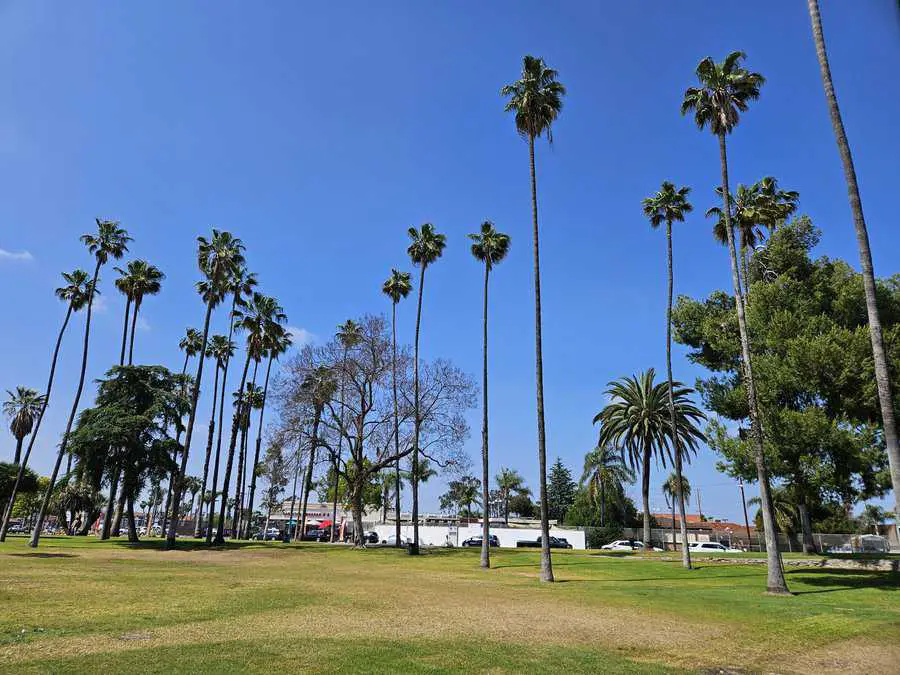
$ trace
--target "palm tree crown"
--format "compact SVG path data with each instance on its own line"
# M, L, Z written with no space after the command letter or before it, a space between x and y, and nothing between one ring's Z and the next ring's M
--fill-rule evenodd
M536 138L546 132L548 139L552 144L552 124L557 118L562 108L562 98L566 92L565 86L557 81L558 72L548 67L542 58L526 55L523 59L521 78L512 84L504 86L501 90L501 96L509 99L505 107L505 112L514 112L517 131L524 137Z
M662 488L663 493L668 503L673 504L673 509L675 501L678 497L678 479L676 474L672 472L663 483ZM681 487L683 498L687 503L691 495L691 485L686 476L681 476Z
M408 233L412 241L407 251L413 263L425 267L440 258L446 245L446 239L445 235L435 232L434 227L431 223L424 223L419 230L413 227L409 228Z
M362 340L362 334L360 325L352 319L348 319L343 323L338 325L337 338L345 349L350 349L357 345Z
M96 234L85 234L80 239L87 246L90 253L94 255L99 265L107 264L109 258L120 259L128 250L128 242L132 241L125 230L120 227L118 222L114 221L101 220L97 218L96 222L98 230Z
M408 296L412 289L411 276L409 272L401 272L392 268L390 277L384 283L382 287L383 293L392 299L392 303L397 303L402 299Z
M201 271L206 276L207 284L199 283L198 288L206 301L215 304L220 301L229 288L231 281L244 264L243 252L245 248L243 242L226 231L213 230L212 238L208 241L204 236L198 237L198 265Z
M509 235L497 231L491 221L486 221L482 223L480 232L467 235L474 242L471 246L471 251L474 257L485 264L489 270L496 264L502 261L508 253L510 245L510 239Z
M671 458L673 436L668 406L669 391L667 382L654 383L655 370L650 368L639 376L626 377L610 383L606 393L613 400L593 420L601 425L599 445L611 444L630 456L633 465L639 464L643 451L647 450L656 455L665 466L666 458ZM673 387L678 444L687 459L687 451L696 452L698 443L706 438L696 425L706 417L689 399L692 389L674 380Z
M634 472L626 463L620 452L613 446L609 444L597 446L585 456L583 472L581 479L581 484L587 486L589 496L596 502L602 500L605 493L617 494L625 484L634 483L635 477Z
M226 336L217 334L212 336L209 341L206 352L206 357L215 359L219 367L223 367L226 360L230 359L234 354L236 347L234 341L229 341Z
M76 269L70 273L62 273L66 285L60 287L55 290L55 294L59 299L69 303L73 311L78 311L84 307L87 303L89 298L90 276L86 271L80 269ZM99 295L99 290L95 289L94 293Z
M752 73L740 66L746 56L742 51L733 51L721 63L717 63L710 57L705 58L697 65L696 74L701 86L687 88L681 107L682 116L693 111L695 122L700 130L708 127L715 136L729 134L739 121L740 112L746 112L750 101L758 99L760 88L766 80L760 73Z
M683 222L686 214L693 210L692 205L688 202L687 197L692 188L686 186L676 189L673 183L664 180L659 191L651 197L645 198L642 203L644 213L650 221L652 228L658 228L662 223Z
M202 342L203 336L201 332L194 328L187 328L185 336L179 341L179 347L189 358L197 355L202 347Z
M118 267L114 269L122 275L115 282L116 287L133 301L137 306L141 303L145 295L157 295L161 289L161 283L166 277L157 267L143 260L138 259L129 262L124 270Z
M44 395L39 394L36 390L22 386L17 386L15 392L7 390L8 398L2 405L4 414L10 418L10 431L17 440L21 440L32 431L35 419L40 415L46 399Z

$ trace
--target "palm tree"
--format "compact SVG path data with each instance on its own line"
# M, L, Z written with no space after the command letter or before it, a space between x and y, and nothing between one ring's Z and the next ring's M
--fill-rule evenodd
M114 282L115 287L126 297L126 302L123 325L120 353L119 366L124 365L128 339L128 334L130 322L130 311L133 300L132 285L132 278L127 271L115 266L114 269L120 275Z
M21 454L24 438L32 432L35 420L40 414L45 404L45 396L39 394L36 390L22 386L17 386L15 392L7 390L8 398L2 405L4 413L10 418L10 431L16 439L16 446L13 463L16 465L20 464Z
M262 358L266 356L268 350L264 347L258 358L255 359L253 376L244 393L243 412L241 423L241 435L238 476L235 487L236 503L238 507L235 513L235 520L233 528L233 538L242 538L244 521L248 514L245 505L246 474L248 463L248 442L250 431L252 411L261 409L263 405L263 389L255 384L257 372L257 367Z
M420 412L419 381L419 354L421 317L425 272L426 268L440 258L446 245L445 235L435 232L433 225L425 222L418 231L413 227L409 228L408 233L412 241L407 251L413 264L419 267L420 273L414 347L414 438L412 456L412 501L413 539L412 552L418 555L419 545L418 514L418 486L419 440L422 420Z
M337 337L343 348L341 368L340 401L340 412L342 423L344 423L345 409L345 386L347 370L347 359L349 351L362 341L362 334L360 325L351 319L349 319L338 326ZM339 433L337 450L333 458L334 475L333 490L333 502L332 523L336 523L336 517L338 497L338 490L340 475L338 470L341 460L343 441L343 435ZM335 542L336 529L333 525L330 532L330 541Z
M784 594L788 591L774 529L774 513L771 507L769 479L763 444L764 437L753 373L750 348L750 339L745 316L745 304L741 287L733 226L731 221L726 138L739 122L740 113L747 110L750 102L758 99L760 88L765 81L762 75L748 71L741 64L746 55L742 52L736 51L729 54L722 63L717 63L710 57L705 57L695 71L701 87L690 87L685 92L681 108L682 115L692 111L699 130L707 127L718 139L720 155L724 216L738 320L743 364L743 373L746 386L754 452L761 498L767 550L767 588L770 593Z
M274 324L272 333L266 337L266 350L269 356L264 383L262 391L262 396L255 448L254 461L252 466L250 490L248 504L248 511L249 515L246 524L245 538L249 538L250 520L252 519L259 463L264 413L266 403L272 363L289 350L292 344L292 335L279 325Z
M8 528L19 487L23 478L43 417L49 403L59 353L63 337L72 313L78 311L87 305L89 294L89 289L94 287L90 285L90 278L87 272L77 269L72 272L62 274L66 285L56 289L55 294L59 299L65 301L67 305L67 310L57 338L51 362L49 377L43 398L43 403L35 421L30 440L19 465L17 475L4 512L2 524L0 528L0 542L5 541L6 533Z
M120 259L128 249L127 244L131 239L125 230L119 227L118 222L96 219L98 231L96 235L90 234L82 235L81 240L95 258L95 269L88 289L87 308L80 374L74 401L60 445L56 461L45 493L42 501L29 545L34 548L38 546L45 516L54 490L62 459L66 452L69 438L77 411L84 385L87 364L94 291L97 286L101 267L108 262L109 258Z
M674 391L671 352L672 309L673 297L673 255L672 222L684 222L685 215L694 209L687 198L690 192L690 187L675 188L674 184L665 180L656 194L643 200L643 211L650 221L652 228L658 228L664 221L666 225L667 257L667 298L666 321L666 358L670 420L674 428L676 422L674 401L672 395ZM677 479L676 486L683 484L682 459L676 434L675 441L674 464ZM679 494L677 499L682 521L682 540L686 542L685 505L684 496ZM691 568L690 554L687 546L682 546L683 565L687 570Z
M594 418L594 424L601 423L598 446L609 445L620 449L627 457L632 467L640 467L642 474L643 524L643 540L648 549L651 544L649 492L650 482L650 462L653 457L664 466L672 456L672 437L684 457L697 450L697 444L706 438L696 425L706 416L689 400L693 390L675 380L671 396L675 409L675 424L670 415L670 393L668 383L654 383L655 371L651 368L637 376L625 377L609 383L606 393L611 401Z
M401 546L401 530L400 519L401 497L401 479L399 439L399 410L397 384L397 346L396 313L397 305L400 300L408 296L412 289L410 272L401 272L392 268L390 277L382 284L382 292L390 298L392 303L392 384L394 423L394 444L396 457L394 478L395 484L394 502L395 506L395 543L397 547Z
M509 506L510 498L515 494L529 494L530 490L526 486L524 478L515 470L502 467L495 477L495 481L503 503L504 524L508 527L509 521Z
M587 486L589 497L600 506L600 516L601 528L606 526L606 495L610 493L618 496L622 494L624 484L633 483L635 479L633 471L628 467L621 453L616 450L611 444L599 445L586 455L581 483Z
M228 284L238 269L242 268L244 264L243 250L244 246L240 239L234 237L228 232L221 232L214 229L210 241L203 237L198 237L198 266L205 279L198 284L198 290L201 294L206 306L198 364L197 373L192 388L190 409L179 471L174 476L173 511L179 508L183 494L183 482L185 478L189 453L195 421L205 359L210 323L213 310L222 300L228 289ZM173 516L166 537L166 548L174 548L178 518Z
M853 217L861 264L878 394L882 417L885 442L888 456L895 507L894 512L900 515L900 446L894 414L889 362L886 355L880 316L876 301L877 293L869 239L850 146L844 127L832 79L817 0L808 0L808 6L819 65L833 129L842 163L847 184L849 202ZM897 526L900 533L900 521Z
M259 361L265 349L265 336L271 333L273 324L283 324L287 317L275 298L254 292L244 307L236 307L234 311L234 327L247 332L246 358L239 386L235 397L242 402L246 386L250 360ZM224 544L224 533L225 513L238 433L242 425L242 406L238 405L232 424L228 454L226 461L222 492L223 497L220 505L219 520L220 526L213 542L218 545Z
M312 406L314 414L311 428L309 459L304 480L301 512L299 521L300 527L295 529L295 537L302 539L305 532L308 498L311 487L317 447L319 444L318 431L324 408L333 398L337 389L332 372L324 366L320 366L306 376L301 384L301 389L304 396Z
M128 364L132 366L135 335L138 315L145 296L158 294L161 289L161 283L166 277L157 267L142 260L133 260L127 265L128 275L132 278L131 289L132 299L134 306L129 344Z
M234 341L229 341L225 335L213 335L209 342L206 353L206 358L213 358L215 363L214 388L213 392L212 407L208 429L207 446L204 461L203 477L199 488L201 495L206 494L209 474L209 464L211 456L216 424L216 407L219 397L219 374L222 370L224 361L234 354L235 348ZM201 523L203 512L203 499L200 499L194 531L195 538L201 537Z
M515 122L518 133L529 141L534 260L535 326L537 417L542 540L541 555L541 581L554 581L549 544L549 523L546 472L546 452L543 385L541 302L538 212L534 147L536 139L546 133L548 140L552 144L552 125L556 120L562 108L562 99L567 89L557 80L558 72L546 66L543 59L528 55L523 60L521 78L515 82L502 88L500 94L509 99L504 110L515 113Z
M483 400L482 435L482 502L485 506L485 514L483 518L483 535L482 540L481 567L486 569L490 567L489 556L489 520L487 509L489 502L489 454L488 431L488 297L489 275L494 265L502 261L508 253L510 244L510 236L497 231L491 221L485 221L481 226L480 233L470 234L469 237L473 242L471 249L473 256L484 264L483 321Z
M796 499L786 487L781 486L771 489L772 505L775 517L775 530L789 536L797 530L799 518ZM761 507L762 500L757 496L748 500L748 505ZM754 517L757 529L764 516L761 508Z
M232 304L229 316L229 325L228 342L231 343L235 326L236 313L238 309L246 306L245 298L251 296L257 284L257 279L255 274L248 271L244 265L240 265L232 270L228 283L228 289L232 296ZM230 361L234 351L226 355L222 368L222 383L219 394L218 425L212 487L212 500L209 505L209 522L212 523L212 515L215 510L215 499L218 494L216 490L220 462L224 421L224 404L227 385L227 378ZM206 540L207 545L212 543L213 533L211 527L207 527Z
M685 501L689 501L691 494L691 487L687 478L683 475L679 476L676 472L672 472L663 484L662 488L667 504L671 505L672 521L672 536L673 550L677 550L677 544L675 530L675 525L676 517L675 510L676 502L680 503L680 508L682 547L683 550L688 548L687 543L685 516L683 508ZM687 555L687 562L685 566L690 570L690 557Z
M185 352L185 358L182 370L182 376L186 373L190 358L194 357L199 353L202 346L202 335L198 330L188 327L184 336L179 342L179 349Z

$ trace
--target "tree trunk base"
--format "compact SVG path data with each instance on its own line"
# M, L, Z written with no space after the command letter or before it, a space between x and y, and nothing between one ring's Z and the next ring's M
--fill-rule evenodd
M785 589L767 589L764 595L770 596L793 597L794 595L793 593Z

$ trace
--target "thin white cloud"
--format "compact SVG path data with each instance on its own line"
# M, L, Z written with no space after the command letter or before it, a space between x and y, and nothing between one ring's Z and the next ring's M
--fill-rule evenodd
M0 260L23 261L31 261L35 258L29 251L13 252L0 248Z
M137 328L144 332L148 332L152 329L149 323L143 315L139 315L137 322Z
M298 347L302 347L306 345L311 344L317 341L317 336L304 328L292 326L288 326L287 331L292 337L294 346Z
M98 294L94 298L92 305L92 312L99 314L104 314L108 311L109 307L109 302L106 297L106 296Z

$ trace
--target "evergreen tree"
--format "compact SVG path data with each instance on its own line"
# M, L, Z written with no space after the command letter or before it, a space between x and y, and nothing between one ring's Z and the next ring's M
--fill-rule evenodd
M550 469L547 494L549 518L554 519L561 523L565 518L565 514L575 501L577 486L572 477L570 470L562 463L561 458L557 457L556 461Z

